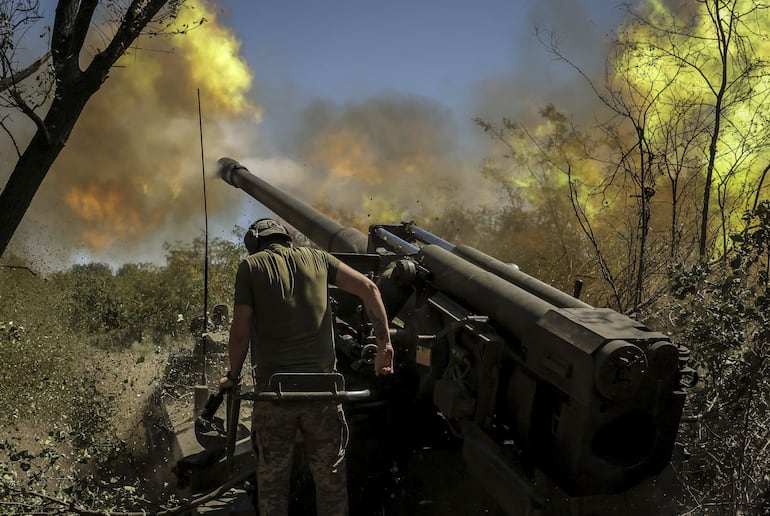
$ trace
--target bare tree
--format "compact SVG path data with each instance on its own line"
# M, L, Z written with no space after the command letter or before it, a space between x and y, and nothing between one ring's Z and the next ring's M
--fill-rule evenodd
M603 287L587 293L596 297L593 301L623 310L628 306L628 295L606 258L602 240L593 224L584 190L585 183L572 172L581 167L580 162L593 159L588 151L601 143L579 132L561 112L551 105L541 109L542 123L550 128L545 137L539 139L526 127L505 117L499 125L477 118L474 122L503 147L504 153L501 158L514 164L510 166L488 160L482 172L486 179L492 182L500 193L499 216L504 218L503 227L508 234L517 224L517 219L525 220L528 227L539 221L537 238L526 247L537 248L538 263L528 264L538 269L538 276L555 285L566 288L565 279L600 277L604 283ZM544 229L549 236L546 242L540 241ZM518 261L523 252L519 248L517 257L511 257ZM607 195L607 191L594 193L599 197ZM506 253L497 250L494 254L502 256ZM580 232L587 238L581 239ZM506 241L502 234L500 240Z
M596 128L583 132L551 105L541 111L545 125L552 127L548 132L541 126L536 132L505 119L501 128L479 120L479 125L501 142L526 139L533 148L527 159L547 168L547 175L561 176L562 196L568 196L578 231L582 232L589 244L597 267L595 272L603 279L607 303L621 311L636 311L647 299L644 294L649 278L648 271L659 269L660 262L665 259L659 251L651 258L648 251L651 246L660 247L659 237L648 231L653 214L652 199L656 192L655 154L651 149L650 136L640 128L642 124L627 124L626 115L631 108L614 105L614 116Z
M694 3L663 2L645 11L628 9L626 19L618 34L603 82L597 82L561 51L552 34L537 31L545 48L580 74L607 111L592 127L561 136L562 142L572 141L568 150L548 144L542 128L532 132L513 123L503 124L510 135L524 131L555 169L568 176L570 194L580 226L604 267L602 276L614 293L616 307L634 311L652 301L665 286L665 264L708 259L716 249L722 257L730 244L729 234L741 229L741 214L761 199L760 189L764 187L770 138L770 118L766 116L770 102L770 69L762 53L768 41L763 26L770 17L770 6L755 0L702 0ZM621 252L620 243L625 244L625 257ZM677 11L666 6L681 5Z
M666 12L629 12L630 22L620 39L624 52L638 61L645 57L658 70L670 76L671 98L678 97L677 103L688 102L690 120L698 119L698 130L708 137L703 143L701 197L699 222L698 253L701 259L707 259L714 236L720 237L722 246L727 243L734 210L740 212L750 206L746 201L753 196L758 185L747 172L758 167L757 159L767 148L770 129L766 115L770 98L770 67L762 49L767 43L765 26L770 8L766 3L754 0L700 0L692 5L683 4L679 10ZM710 216L715 189L719 195L718 204L721 213L719 223L714 225Z
M0 61L3 72L2 80L8 83L3 92L4 101L33 121L36 132L22 153L17 147L19 158L0 197L0 256L4 252L40 185L66 142L86 103L107 79L110 70L142 32L152 27L156 33L163 32L171 26L175 14L182 0L117 0L104 3L106 24L112 28L111 37L101 28L95 29L94 15L101 2L97 0L60 0L56 7L54 21L50 34L50 52L52 63L50 81L32 92L25 90L23 81L36 71L27 74L17 64L15 56L15 42L42 17L38 0L13 0L2 3L0 18ZM102 39L103 47L87 55L84 45L91 30L96 30Z

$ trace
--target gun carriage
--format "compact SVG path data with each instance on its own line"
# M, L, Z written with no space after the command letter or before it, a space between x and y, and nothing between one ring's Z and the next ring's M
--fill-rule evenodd
M349 455L351 474L366 497L369 484L381 485L393 462L406 469L409 453L420 448L441 447L450 443L463 458L466 470L506 514L543 511L547 502L535 479L540 475L572 497L620 492L661 471L671 458L691 370L687 366L688 350L635 320L612 310L590 305L473 248L453 244L412 223L371 225L368 234L343 226L250 173L234 159L220 158L220 178L257 200L316 244L377 281L391 321L392 340L396 351L396 374L389 378L375 377L371 366L375 345L358 300L334 288L331 292L339 370L357 399L367 390L371 397L345 401L353 433ZM356 441L368 441L381 460L364 459L366 466L356 471ZM376 430L385 420L387 432Z

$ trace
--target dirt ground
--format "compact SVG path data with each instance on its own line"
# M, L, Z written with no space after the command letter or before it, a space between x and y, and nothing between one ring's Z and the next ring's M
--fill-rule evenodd
M173 348L136 344L125 350L107 350L87 345L71 357L67 370L83 371L84 379L93 379L93 388L85 382L87 389L47 385L35 399L46 399L15 418L14 414L0 420L0 471L3 481L0 485L0 513L23 514L41 500L30 493L46 493L51 500L67 500L74 479L95 483L98 489L115 489L118 497L125 498L126 493L149 494L143 485L154 489L152 471L159 466L152 464L151 437L147 429L158 422L158 404L164 376ZM83 506L97 508L104 502L84 499ZM55 501L47 509L58 510Z
M144 442L142 420L150 402L160 385L164 371L168 363L169 351L162 351L158 348L152 349L135 348L115 353L103 351L95 353L93 358L107 365L107 373L96 382L99 392L114 397L112 401L115 411L111 421L114 426L117 437L141 448Z
M73 369L82 371L87 378L92 378L97 392L112 410L109 419L119 438L126 439L134 436L144 408L160 381L168 360L169 352L159 348L134 346L131 350L111 351L90 347L81 359L83 363L74 365ZM50 413L46 412L46 407L38 407L42 417L31 420L12 418L0 422L5 429L7 437L19 438L22 443L44 438L49 431L45 422L45 416L51 416L55 413L66 411L66 404L75 400L58 399L54 392L51 403L57 403L57 407L49 407Z

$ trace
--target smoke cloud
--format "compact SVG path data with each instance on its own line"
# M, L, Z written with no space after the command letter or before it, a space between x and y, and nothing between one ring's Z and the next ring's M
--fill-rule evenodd
M549 103L581 120L590 119L600 107L600 103L583 78L569 65L559 60L545 49L547 45L554 45L587 76L601 85L608 54L613 43L614 35L607 27L615 29L622 20L622 13L619 6L609 6L603 10L593 9L589 12L581 2L572 0L546 0L533 3L531 9L526 15L530 21L530 30L516 35L513 45L520 49L528 49L516 55L523 60L517 68L525 73L480 78L475 87L474 111L476 115L489 121L498 122L503 115L524 124L539 123L539 110ZM553 13L569 13L569 16L558 16Z
M254 74L240 54L240 41L217 20L217 14L204 2L185 2L178 23L190 26L203 19L203 24L178 37L140 40L87 105L67 145L50 172L12 242L11 253L42 257L47 264L65 266L74 260L115 262L163 260L163 243L203 236L203 198L197 92L201 96L210 225L226 237L236 224L244 226L266 212L255 200L213 178L217 157L235 157L257 175L331 215L353 216L361 222L395 222L439 217L447 208L488 202L495 197L482 191L479 181L479 158L491 151L491 141L472 154L466 138L471 119L455 120L447 107L427 98L389 94L345 104L317 100L301 113L280 145L281 156L269 156L258 135L262 107L252 98ZM576 95L578 78L563 68L542 68L548 54L523 52L533 61L519 68L531 71L529 76L479 78L471 108L452 106L494 122L503 116L535 120L539 108L555 98L567 111L578 112L586 99ZM563 26L551 26L577 54L598 56L588 67L599 70L598 48L606 43L605 35L590 31L591 27L607 24L606 20L594 21L578 9ZM542 26L547 12L568 12L562 0L547 0L528 13L533 27ZM532 47L535 39L532 33L518 35L514 44Z
M384 95L359 102L341 105L322 101L313 102L304 112L298 130L292 139L294 146L291 151L308 171L302 197L314 204L331 206L340 211L359 214L357 218L364 219L363 215L376 217L378 222L396 223L405 220L417 219L441 212L450 198L457 202L459 192L466 191L470 178L458 145L457 126L446 108L428 99L391 95Z
M162 242L189 239L203 235L203 184L197 95L200 90L207 182L213 183L216 159L224 155L240 155L258 148L257 130L262 108L249 97L253 74L239 53L241 45L232 33L217 22L216 15L204 2L185 2L177 19L177 26L191 28L184 34L170 37L142 38L118 63L101 89L90 99L67 144L47 176L12 243L11 252L38 255L41 247L49 252L46 260L64 265L74 259L95 259L112 263L128 261L154 261L163 258ZM239 204L232 189L221 187L218 179L216 186L207 188L209 211L222 221L237 220Z

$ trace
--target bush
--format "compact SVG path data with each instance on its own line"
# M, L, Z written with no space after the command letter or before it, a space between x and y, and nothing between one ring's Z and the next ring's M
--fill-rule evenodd
M757 513L770 510L768 464L770 460L767 429L770 421L770 302L768 283L770 260L770 203L766 202L745 215L746 229L732 237L734 247L724 259L713 265L699 265L688 270L680 268L673 273L673 293L678 301L673 306L678 341L688 346L702 376L701 385L691 392L688 401L691 423L682 426L682 437L691 458L682 465L681 475L688 494L683 505L719 513Z

